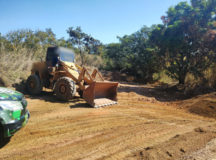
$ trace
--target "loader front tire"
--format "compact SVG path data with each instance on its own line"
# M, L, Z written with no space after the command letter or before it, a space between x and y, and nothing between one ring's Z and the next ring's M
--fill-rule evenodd
M40 94L42 90L42 85L40 80L38 76L36 75L30 75L27 80L27 89L30 94L35 95Z
M63 101L68 101L74 98L76 91L76 86L74 82L75 81L71 81L73 80L67 77L62 77L60 78L59 78L55 84L54 91L54 92L58 99L62 100Z

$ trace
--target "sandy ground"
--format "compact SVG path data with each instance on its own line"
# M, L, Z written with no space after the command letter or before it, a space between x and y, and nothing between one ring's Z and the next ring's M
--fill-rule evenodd
M214 118L205 117L192 113L188 110L188 106L183 108L178 105L172 105L173 103L167 102L145 94L152 89L146 86L130 85L124 84L119 89L118 98L119 100L117 105L96 109L90 108L82 99L77 98L68 103L64 103L58 102L50 92L45 92L39 97L28 97L28 108L31 114L30 122L12 137L9 143L0 149L0 159L4 160L11 159L31 159L40 160L45 159L49 160L58 159L128 159L147 159L151 160L162 159L183 159L187 160L192 159L216 159L216 150L215 146L216 142L216 122ZM184 106L184 101L181 101L180 105ZM187 99L187 104L193 103Z

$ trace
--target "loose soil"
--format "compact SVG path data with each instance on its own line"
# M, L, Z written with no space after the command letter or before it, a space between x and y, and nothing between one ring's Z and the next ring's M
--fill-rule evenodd
M117 105L97 109L91 108L80 98L76 98L70 102L66 103L58 102L50 91L44 91L40 97L33 97L27 96L28 104L28 108L31 114L31 117L27 125L13 136L8 144L0 149L0 159L4 160L11 159L41 159L51 160L56 159L116 159L144 159L148 160L169 159L214 159L216 154L215 144L216 138L216 93L210 93L192 98L188 99L183 96L175 96L175 94L166 94L166 92L156 90L156 87L145 85L137 85L121 84L119 88L118 98L119 100Z

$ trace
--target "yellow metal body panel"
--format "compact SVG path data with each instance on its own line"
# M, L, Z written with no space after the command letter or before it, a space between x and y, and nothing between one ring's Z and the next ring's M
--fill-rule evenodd
M71 68L67 68L70 73L77 79L79 78L79 71L76 66L75 63L69 62L65 62L63 63Z

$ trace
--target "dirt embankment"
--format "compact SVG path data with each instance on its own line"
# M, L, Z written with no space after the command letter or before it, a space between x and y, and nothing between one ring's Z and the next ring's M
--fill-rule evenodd
M200 152L207 147L211 147L210 142L216 138L216 123L215 119L190 111L190 106L196 108L194 104L200 104L204 99L208 99L212 103L216 97L215 93L207 94L193 99L179 99L170 95L163 91L157 92L154 86L121 84L118 96L119 101L118 105L111 106L97 109L90 108L81 98L77 98L68 103L62 103L56 100L54 96L49 92L44 92L40 97L27 97L28 105L31 115L30 121L25 127L12 137L10 142L0 150L0 159L4 160L11 159L83 159L164 159L180 159L197 156L200 157ZM216 151L208 149L214 155ZM202 103L203 108L210 106L204 106L207 103Z
M213 139L214 142L216 137L216 132L212 130L212 127L208 126L205 130L201 128L197 128L190 132L185 133L180 135L178 134L171 138L167 141L163 143L161 143L157 145L148 147L143 150L138 151L129 157L127 158L131 158L135 157L138 159L156 160L161 159L168 160L175 159L190 160L192 159L204 157L204 156L196 154L195 153L199 151L200 148L205 148L206 144ZM205 158L209 160L210 160L211 156L216 154L214 145L210 146L212 148L212 149L213 150L209 151Z
M134 92L139 96L138 100L165 105L178 108L178 109L182 109L189 113L196 114L202 116L216 119L216 92L210 91L212 92L207 93L198 92L194 96L189 94L185 94L183 90L179 90L175 85L171 87L166 85L160 86L162 85L155 85L157 86L149 85L137 85L121 84L120 91L133 92Z
M216 92L211 93L207 94L206 94L194 97L190 99L178 102L177 104L179 108L184 109L191 113L196 114L207 117L215 118L216 120Z

